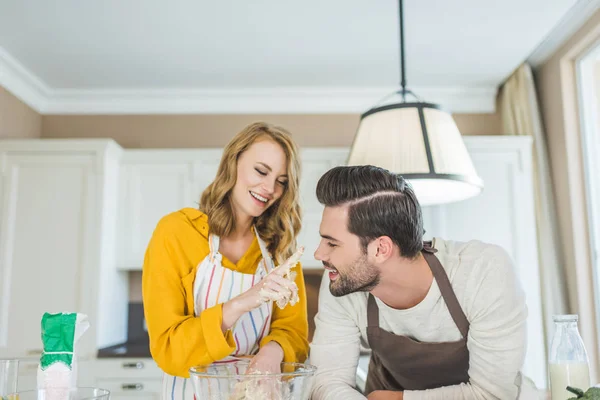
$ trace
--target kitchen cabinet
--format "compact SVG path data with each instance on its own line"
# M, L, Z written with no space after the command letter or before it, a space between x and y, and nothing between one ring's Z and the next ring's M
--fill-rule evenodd
M94 365L94 386L106 389L111 392L111 400L161 400L162 376L162 372L153 360L148 358L125 358L121 359L97 359Z
M158 221L164 216L185 207L198 207L201 191L210 183L216 174L222 150L218 149L207 149L205 150L127 150L122 158L119 197L117 255L117 268L124 270L140 270L143 261L145 250Z
M300 261L301 261L303 268L322 268L321 263L314 259L314 253L320 241L319 229L323 208L316 198L316 188L319 178L326 172L333 167L345 164L348 153L348 149L330 148L306 148L301 151L301 158L302 168L301 172L300 193L302 212L302 227L297 239L298 245L305 246L305 251Z
M109 390L111 394L111 400L160 400L163 373L151 358L115 358L111 359L101 359L79 360L77 385L81 387L97 387ZM20 361L18 386L18 391L33 390L37 385L37 368L40 360L30 359L24 359Z
M127 277L118 274L114 266L114 237L119 160L122 150L111 140L35 140L0 140L0 358L39 358L42 349L40 337L40 321L44 312L81 312L88 315L91 327L79 343L79 357L94 358L97 349L124 340L126 333Z
M426 239L437 237L459 241L466 241L474 239L502 246L509 254L514 262L516 273L525 293L528 309L527 332L527 353L523 369L524 374L533 379L539 388L547 388L546 350L543 329L540 274L537 249L532 170L532 140L528 137L505 136L485 137L468 137L464 141L478 173L483 180L485 187L480 195L464 201L443 205L423 207L423 216ZM363 361L361 373L366 376L366 365Z
M525 294L528 309L527 330L527 353L523 369L524 373L534 381L539 388L547 387L546 351L542 315L541 286L537 247L532 170L532 140L528 137L502 136L498 137L465 137L465 142L478 173L484 182L485 188L479 196L460 202L428 208L423 214L428 237L436 236L452 240L463 241L474 239L502 246L509 254L513 260L516 272Z
M127 293L128 270L141 270L145 249L158 220L163 216L184 207L197 207L201 192L214 178L223 149L165 150L123 150L111 140L0 140L0 358L15 357L35 360L41 349L39 324L43 312L75 311L87 313L92 325L81 341L79 357L90 361L97 383L114 387L120 398L134 398L146 390L153 394L161 374L122 375L122 370L113 365L112 371L98 372L106 360L95 360L97 349L124 342L126 337ZM426 238L435 236L455 240L477 239L503 246L513 259L518 277L525 290L528 307L528 350L523 371L540 387L546 387L546 364L534 211L530 138L499 136L495 137L464 137L467 148L485 185L483 193L477 197L453 204L427 207L423 209ZM312 257L319 240L318 233L322 207L315 198L316 184L321 175L331 167L344 164L349 148L303 148L301 152L302 172L300 188L303 213L303 227L298 239L307 249L301 260L305 268L322 268Z
M222 153L221 149L170 150L126 150L123 156L120 181L119 220L117 247L117 268L124 270L141 270L145 249L160 218L183 207L198 207L201 193L212 181L216 174ZM309 250L300 260L307 267L318 266L313 257L312 250L318 243L318 228L322 211L322 207L315 198L316 184L321 175L333 166L344 164L348 151L347 149L308 148L301 150L302 170L300 186L301 202L303 210L303 226L297 242L303 245Z

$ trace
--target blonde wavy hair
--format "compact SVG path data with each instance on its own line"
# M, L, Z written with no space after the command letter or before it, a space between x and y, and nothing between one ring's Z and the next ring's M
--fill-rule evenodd
M230 196L237 179L237 165L240 155L259 139L269 139L280 145L287 157L287 173L288 181L281 197L253 222L259 235L266 243L269 251L279 264L286 260L296 250L296 237L301 228L301 209L299 203L299 192L300 164L297 146L286 129L263 122L257 122L246 127L233 138L225 148L214 180L204 191L201 196L199 209L207 215L210 231L218 236L226 237L235 230L235 219Z

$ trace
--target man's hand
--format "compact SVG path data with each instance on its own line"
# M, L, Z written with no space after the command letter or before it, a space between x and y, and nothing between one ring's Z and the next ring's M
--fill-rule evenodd
M378 390L370 393L367 397L368 400L403 400L403 392L396 391Z

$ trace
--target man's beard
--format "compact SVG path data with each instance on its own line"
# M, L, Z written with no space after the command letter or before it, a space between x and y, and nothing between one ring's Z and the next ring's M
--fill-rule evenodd
M335 281L330 281L329 288L333 296L339 297L356 292L368 292L378 285L380 278L380 274L376 267L368 263L366 255L362 255L349 266L345 268L343 273L332 264L324 262L325 266L336 269L338 273L338 277Z

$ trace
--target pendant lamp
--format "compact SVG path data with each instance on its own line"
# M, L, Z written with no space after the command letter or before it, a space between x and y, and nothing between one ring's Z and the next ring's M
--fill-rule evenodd
M347 162L348 165L376 165L401 175L411 184L419 201L422 206L449 203L467 199L479 194L483 188L483 181L479 178L459 131L451 115L436 104L424 102L406 87L403 21L403 0L399 0L399 12L401 89L391 95L400 97L399 101L389 104L379 104L362 114L357 132L354 139ZM407 101L407 96L415 97L415 101Z

